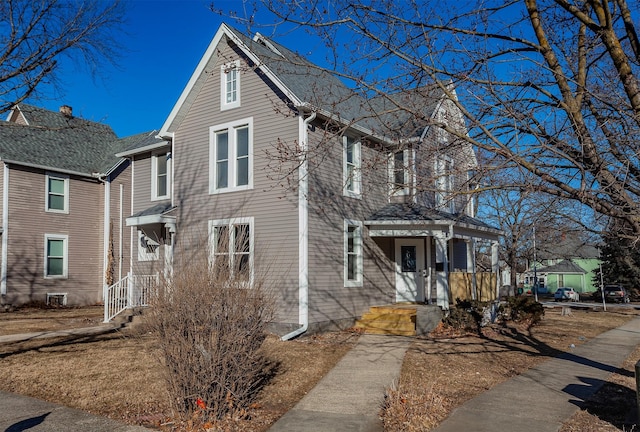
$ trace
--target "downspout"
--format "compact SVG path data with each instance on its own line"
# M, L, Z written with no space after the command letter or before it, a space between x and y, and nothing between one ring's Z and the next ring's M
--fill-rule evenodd
M98 176L97 178L105 187L103 209L104 213L103 228L103 301L106 301L105 296L107 287L107 273L109 262L109 251L110 229L110 217L111 181L110 177L104 178Z
M124 184L120 183L119 192L119 228L118 251L118 280L122 280L123 249L123 239L124 217L123 213L124 193Z
M9 203L9 168L7 163L3 163L3 188L2 207L3 205L2 214L2 249L0 273L0 294L4 296L7 294L7 275L8 245Z
M309 214L308 203L308 191L309 187L308 170L308 162L306 156L308 148L308 124L316 118L316 113L312 111L308 118L304 119L304 112L301 112L299 119L299 144L302 157L298 171L298 215L299 237L298 259L299 267L299 323L301 327L281 337L281 341L286 341L298 336L307 331L309 322L309 310L308 306L309 288L308 257L308 242L309 238L308 219Z

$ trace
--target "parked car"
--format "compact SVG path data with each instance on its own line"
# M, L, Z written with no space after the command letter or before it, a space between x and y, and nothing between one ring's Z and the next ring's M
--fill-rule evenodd
M554 294L554 301L563 301L567 300L572 301L579 301L579 295L573 288L567 287L559 287Z
M629 303L630 299L628 294L625 288L621 285L606 285L604 288L604 296L606 301L616 302L623 303Z

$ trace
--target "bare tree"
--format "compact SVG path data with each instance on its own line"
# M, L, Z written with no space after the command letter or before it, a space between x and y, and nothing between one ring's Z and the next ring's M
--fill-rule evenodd
M455 90L470 133L466 136L450 125L437 119L423 119L492 155L487 166L494 170L518 168L532 175L516 177L510 186L518 190L532 190L579 203L602 215L624 221L630 229L626 236L640 236L640 86L638 82L640 43L637 32L638 4L620 0L489 0L481 2L447 2L424 0L397 3L389 0L353 1L342 0L297 2L278 0L246 0L253 8L266 7L288 26L297 25L322 37L330 51L328 61L334 73L350 81L362 93L395 102L393 95L401 90L418 89L428 84L437 85L449 96ZM396 109L409 111L419 117L422 113L396 102ZM242 22L254 25L254 18L248 15Z
M42 84L59 85L60 60L66 57L83 62L93 73L107 62L115 62L119 45L115 37L124 19L124 4L119 1L95 0L76 1L70 0L3 0L0 4L0 113L7 111L11 106L28 98L37 96Z

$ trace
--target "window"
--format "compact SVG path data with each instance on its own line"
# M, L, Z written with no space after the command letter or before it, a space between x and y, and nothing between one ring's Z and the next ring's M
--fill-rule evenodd
M48 173L46 176L46 197L45 210L49 212L68 213L69 205L69 178L66 176L62 176Z
M159 259L159 249L160 245L159 242L151 238L146 235L140 230L138 230L138 261L155 261Z
M362 222L345 220L344 227L344 282L345 286L361 286L363 279L363 272L362 267L363 263L362 250Z
M253 267L253 218L239 218L228 220L213 220L209 222L209 227L210 241L212 256L212 264L219 269L229 269L230 274L248 282L252 281Z
M447 156L439 156L435 162L435 177L436 199L436 208L452 213L455 211L454 202L452 198L452 194L454 186L453 165L453 159Z
M169 199L171 160L171 153L164 153L160 154L152 155L152 200Z
M251 189L253 180L252 173L253 167L252 118L242 120L210 128L210 193L217 193Z
M389 160L389 176L391 195L393 196L410 195L410 186L412 182L412 179L409 160L410 160L410 150L400 150L391 154Z
M240 60L235 61L222 65L221 70L221 110L231 109L240 106Z
M343 137L343 173L344 195L348 196L357 197L361 197L361 143L353 138L351 137Z
M68 274L68 236L62 235L45 234L44 268L44 274L45 278L66 278Z

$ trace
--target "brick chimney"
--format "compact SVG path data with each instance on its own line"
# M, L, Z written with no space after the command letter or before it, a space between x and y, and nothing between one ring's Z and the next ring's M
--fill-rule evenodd
M62 114L67 117L72 117L72 107L67 105L62 105L61 107L60 105L59 112Z

